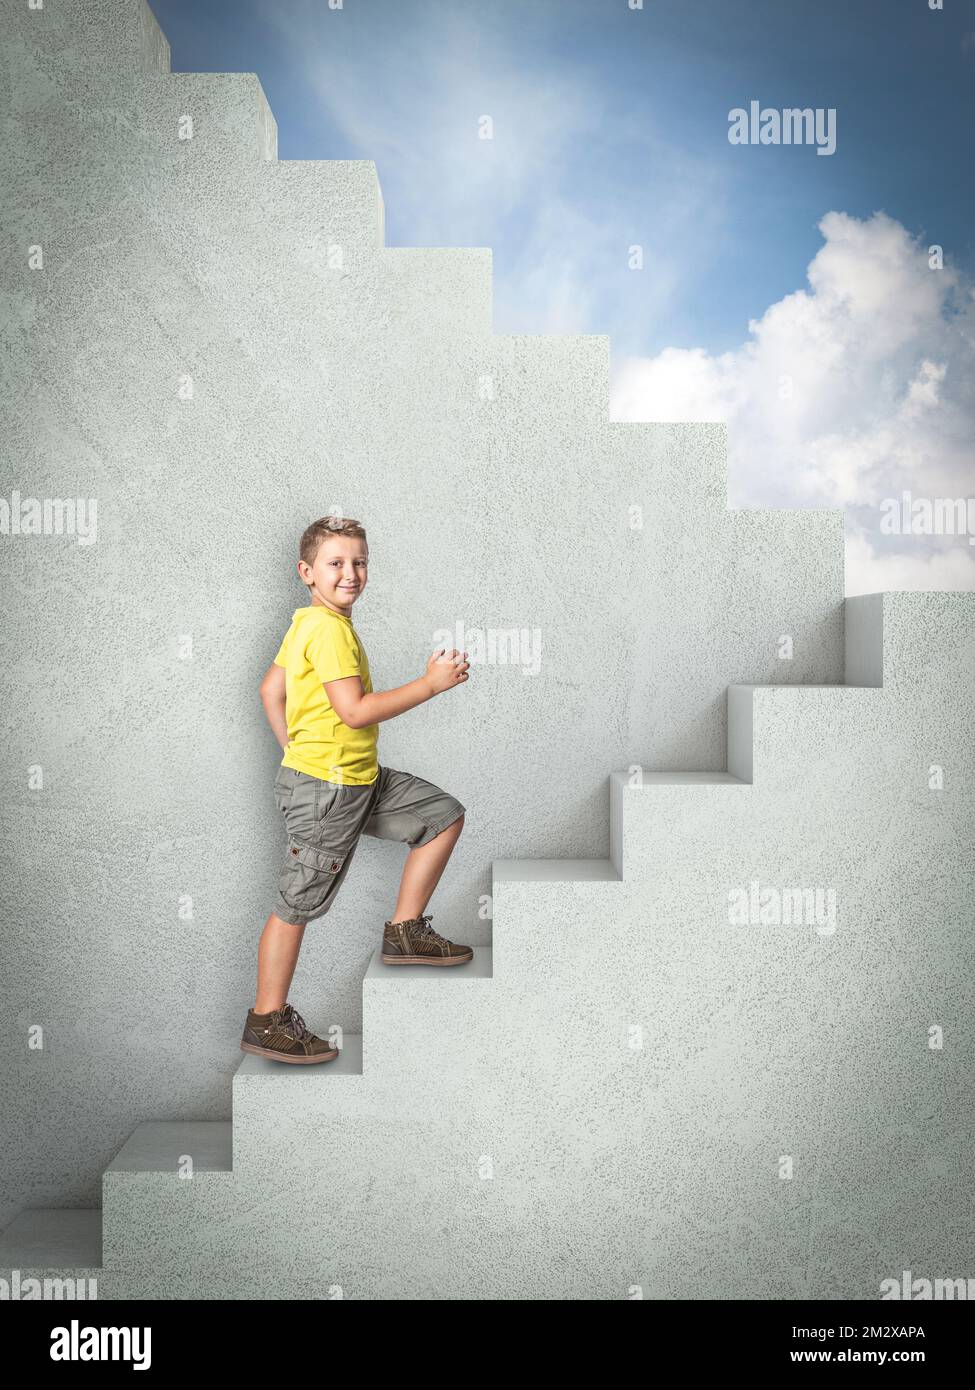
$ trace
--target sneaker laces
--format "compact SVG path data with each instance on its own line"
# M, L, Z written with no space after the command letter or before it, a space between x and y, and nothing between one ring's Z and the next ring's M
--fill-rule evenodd
M428 937L445 944L448 944L447 939L434 930L430 924L432 920L432 914L423 915L416 919L416 925L415 930L416 934Z
M301 1015L288 1003L280 1011L281 1021L285 1026L285 1030L293 1029L297 1040L303 1039L309 1031Z

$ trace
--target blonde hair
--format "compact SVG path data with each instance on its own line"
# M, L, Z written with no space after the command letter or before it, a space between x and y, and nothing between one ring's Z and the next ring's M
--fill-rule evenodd
M366 539L366 532L363 526L356 520L333 515L329 515L312 522L303 532L299 545L299 558L309 564L313 563L322 542L330 536L345 536Z

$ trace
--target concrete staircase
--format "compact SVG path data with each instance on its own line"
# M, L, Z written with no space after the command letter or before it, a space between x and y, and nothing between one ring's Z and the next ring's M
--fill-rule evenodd
M233 1079L233 1121L142 1124L103 1175L103 1212L26 1211L0 1243L3 1276L97 1278L99 1297L626 1298L638 1287L645 1297L871 1298L904 1268L945 1276L969 1269L975 1201L968 1178L973 1028L972 678L975 673L975 604L968 594L885 594L847 600L848 667L865 683L856 687L730 687L728 772L614 773L610 779L611 858L493 863L495 947L455 971L387 970L374 958L365 977L363 1037L347 1037L338 1063L296 1070L247 1056ZM771 885L827 885L839 901L835 922L728 924L728 889L754 878ZM927 764L943 758L949 770L944 791L927 789ZM943 1049L929 1047L930 1026L943 1028Z
M975 1202L967 1176L973 1115L975 720L975 595L886 593L845 601L845 684L728 685L724 769L659 771L632 765L608 775L609 858L494 860L490 942L459 970L385 969L374 955L363 982L362 1035L346 1034L337 1063L291 1069L246 1056L234 1074L232 1119L141 1123L103 1174L101 1210L26 1208L0 1237L0 1278L96 1279L99 1298L363 1298L368 1299L871 1298L904 1268L935 1276L972 1272ZM160 200L175 255L145 296L163 296L185 257L204 281L229 247L208 234L229 205L247 219L240 236L276 264L285 254L314 276L339 244L345 273L318 276L332 337L307 341L309 362L328 356L338 389L353 297L375 300L381 320L457 362L456 333L491 333L490 252L384 248L383 199L370 161L277 163L275 122L253 75L169 74L169 47L146 6L87 1L32 11L4 0L7 76L19 64L21 116L37 94L37 161L59 141L64 111L85 112L93 89L116 91L117 128L77 121L78 157L89 161L92 208L107 194L99 173L120 130L144 152L132 180L180 185L179 202ZM595 429L603 442L587 471L564 478L565 491L681 472L680 507L666 493L657 500L675 535L688 506L723 514L727 488L721 430L611 425L605 339L495 339L493 370L510 409L531 418L545 447ZM739 553L792 597L837 566L843 528L832 514L743 513L697 524L735 528ZM836 894L835 930L826 922L729 921L729 892L810 887ZM460 435L449 394L415 401L415 430ZM113 184L111 228L123 255L144 216L145 199L119 200ZM302 302L257 284L270 320L303 335ZM263 384L245 357L222 404L228 421ZM92 249L80 221L62 225L61 257L82 258ZM208 138L177 143L170 132L187 109ZM736 614L717 615L714 646L734 646ZM56 76L65 106L57 119L40 99ZM139 431L140 401L130 402L133 420L103 420L104 429ZM559 392L539 398L537 381L559 381ZM490 485L471 475L472 498Z

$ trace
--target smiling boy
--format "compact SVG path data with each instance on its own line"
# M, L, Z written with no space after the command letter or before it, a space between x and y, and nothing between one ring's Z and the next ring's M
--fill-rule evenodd
M373 692L367 655L350 616L368 581L367 533L357 521L329 516L312 523L300 539L298 573L309 592L309 605L298 609L260 688L265 714L285 753L275 781L275 799L286 823L288 842L275 905L265 924L258 948L258 985L255 1006L248 1011L240 1049L288 1063L308 1064L333 1060L339 1051L309 1031L287 999L306 924L329 910L347 873L361 833L410 845L392 918L384 923L381 960L387 964L460 965L473 959L472 947L451 942L432 929L426 908L464 824L465 808L457 799L428 781L377 762L378 725L468 680L467 654L441 648L430 656L425 674L389 692Z

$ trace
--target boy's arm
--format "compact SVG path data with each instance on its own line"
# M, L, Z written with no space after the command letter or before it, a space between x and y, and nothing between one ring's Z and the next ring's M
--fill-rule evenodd
M264 676L260 688L260 694L266 717L274 734L282 748L287 748L289 741L286 716L286 672L283 666L272 664Z
M379 723L397 716L468 679L469 664L465 654L452 649L448 652L441 648L430 657L426 674L400 687L388 691L364 693L360 676L355 675L324 683L324 688L332 706L344 724L351 728L360 728Z

